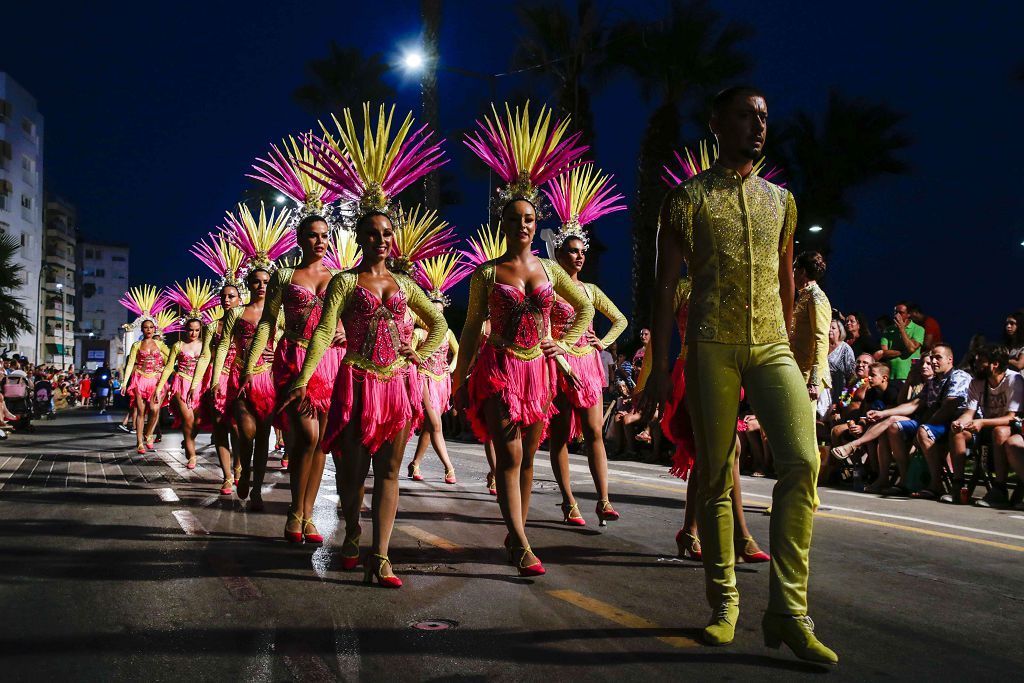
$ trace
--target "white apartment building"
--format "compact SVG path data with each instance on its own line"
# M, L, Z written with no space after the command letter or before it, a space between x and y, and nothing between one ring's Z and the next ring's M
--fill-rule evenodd
M22 247L14 262L23 268L22 285L14 294L26 310L28 319L37 323L40 319L40 292L42 286L43 219L43 160L44 120L37 107L35 98L4 72L0 70L0 232L14 236ZM16 340L0 340L0 351L5 350L25 356L34 362L43 362L38 353L42 335L38 329L30 333L21 333Z
M125 350L122 342L121 327L133 317L118 301L127 292L129 285L130 250L126 245L101 244L81 239L77 245L76 311L78 335L76 366L94 369L105 362L111 369L120 369L125 363Z
M45 225L42 271L43 289L40 321L38 322L39 362L65 369L75 363L76 277L76 255L77 213L74 207L60 198L47 196L44 215Z

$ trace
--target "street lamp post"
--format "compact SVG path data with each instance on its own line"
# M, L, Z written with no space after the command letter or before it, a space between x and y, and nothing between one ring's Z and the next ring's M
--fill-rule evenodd
M62 370L66 369L65 356L66 335L64 313L64 287L63 283L57 283L56 288L60 296L60 312L61 342L60 346L61 354L61 368ZM66 270L64 276L66 280Z

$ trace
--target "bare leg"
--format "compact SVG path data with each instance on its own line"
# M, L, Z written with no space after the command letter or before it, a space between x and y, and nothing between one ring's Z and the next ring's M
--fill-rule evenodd
M510 537L511 546L524 549L521 564L525 566L534 563L536 559L532 552L526 551L529 546L525 530L523 503L524 496L521 490L524 446L524 437L519 427L503 416L504 409L499 399L493 396L487 400L484 409L485 418L495 454L496 479L498 503Z
M423 404L424 416L415 454L412 463L417 466L420 464L425 453L428 442L432 445L443 465L446 477L451 473L454 477L454 468L449 457L444 437L441 416L427 398L428 394L425 381L424 383L423 394Z
M231 456L231 452L227 426L218 423L214 425L212 435L212 441L215 447L220 465L226 482L233 479Z
M306 490L308 471L314 458L314 451L319 440L320 424L316 419L303 415L295 404L291 404L287 411L289 429L286 434L286 448L289 455L289 482L291 498L290 513L286 523L285 530L292 533L301 532L304 526L303 521L311 514L313 501L306 501Z
M132 411L132 415L133 425L135 429L138 449L143 449L145 446L145 411L139 407L143 400L140 394L136 391L134 403L136 407Z
M307 465L304 470L304 513L307 519L311 517L314 504L320 488L326 457L322 449L322 442L327 420L326 415L319 415L317 422L318 432L316 445Z
M373 537L371 553L388 557L389 545L398 508L399 496L399 488L398 477L406 444L408 440L409 430L407 425L392 442L384 444L379 451L373 454L374 483L372 501ZM394 575L390 565L385 565L380 573L384 576Z
M576 409L577 416L580 421L583 438L587 446L588 463L598 498L597 509L602 510L605 503L610 506L608 483L608 472L607 455L603 437L603 406L599 403L586 409Z
M238 435L234 450L241 465L241 475L237 488L238 499L244 500L248 497L253 484L252 471L254 447L254 441L257 437L258 425L256 418L250 411L244 400L239 399L235 401L233 408L235 415L235 423L237 427Z
M189 464L194 465L196 460L195 438L194 425L194 414L192 408L179 394L174 397L177 413L182 424L181 426L185 449Z
M566 396L560 393L556 396L555 403L558 413L551 418L549 426L549 448L551 465L554 477L561 493L563 514L567 519L582 519L578 511L573 512L576 502L572 492L569 468L568 444L571 428L572 408Z

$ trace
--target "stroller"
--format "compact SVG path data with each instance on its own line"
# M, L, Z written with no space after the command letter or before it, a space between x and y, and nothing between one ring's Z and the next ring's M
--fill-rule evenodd
M29 387L26 379L19 377L7 377L3 383L3 390L4 400L8 411L16 416L13 426L18 431L24 430L32 431L31 422L33 415L33 406L29 396Z
M33 417L38 418L44 418L50 420L55 419L55 414L53 402L53 388L51 383L46 380L42 380L36 382L33 394Z

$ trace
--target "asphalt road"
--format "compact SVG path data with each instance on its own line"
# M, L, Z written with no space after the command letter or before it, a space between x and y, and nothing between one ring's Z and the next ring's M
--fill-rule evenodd
M559 499L544 452L538 458L529 538L549 573L534 580L522 579L503 561L501 515L484 487L485 462L479 446L450 442L460 484L444 485L440 463L429 453L422 483L402 479L400 510L390 554L406 586L396 592L362 585L360 572L340 572L332 466L327 473L314 518L327 541L322 548L288 545L281 538L287 504L287 474L272 470L265 489L266 512L254 513L217 494L220 478L211 449L201 450L199 469L187 471L177 435L169 434L155 455L135 455L133 437L114 431L117 418L77 410L0 444L0 678L7 680L281 681L380 680L696 680L899 679L937 680L1014 678L1024 666L1021 626L1024 601L1024 512L945 506L927 501L891 500L824 488L812 553L811 608L819 636L842 657L838 668L829 670L799 662L789 652L764 649L758 624L767 599L767 565L740 566L741 616L735 644L713 649L696 642L707 615L701 565L674 558L674 534L681 522L684 484L654 465L612 462L612 499L623 518L600 529L593 512L595 498L584 459L574 456L572 470L586 528L560 525ZM764 549L770 549L765 511L772 481L744 478L749 525Z

